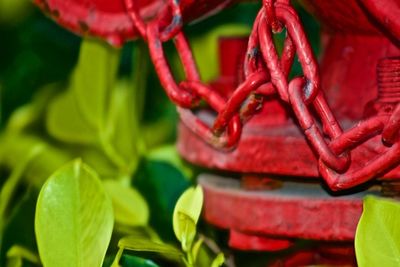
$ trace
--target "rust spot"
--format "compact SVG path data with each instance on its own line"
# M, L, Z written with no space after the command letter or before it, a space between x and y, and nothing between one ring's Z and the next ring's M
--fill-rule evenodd
M50 14L51 12L50 13L50 8L47 2L46 1L42 1L41 3L40 1L40 6L45 14Z
M84 21L78 21L79 26L81 31L85 33L86 32L90 31L88 30L90 29L88 24Z
M57 10L53 10L51 13L54 18L58 19L60 16L60 12Z
M255 48L252 48L248 55L248 57L249 59L257 57L257 56L259 53L259 48L257 47L253 47Z

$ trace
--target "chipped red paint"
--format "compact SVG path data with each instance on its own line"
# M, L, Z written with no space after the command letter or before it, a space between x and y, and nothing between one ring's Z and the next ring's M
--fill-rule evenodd
M250 235L259 235L279 239L308 239L324 241L334 241L349 242L353 241L357 224L362 211L362 198L367 194L380 195L379 188L373 188L368 191L352 195L332 196L321 188L319 184L284 183L283 187L272 190L245 190L240 187L240 182L235 179L203 174L198 181L204 189L205 194L204 215L207 221L223 229L229 229Z
M367 1L363 2L365 6L360 6L359 1L340 0L336 1L309 0L305 1L308 9L321 19L324 25L323 38L323 53L320 66L321 76L321 87L332 110L345 131L362 120L374 116L384 110L393 110L399 102L396 92L392 92L385 88L385 82L378 86L379 77L386 74L387 79L395 79L390 88L400 88L399 79L394 76L399 73L396 57L400 57L399 47L393 39L399 29L398 22L392 18L400 6L396 1ZM241 139L235 150L229 152L217 150L208 145L183 124L179 126L178 148L184 158L191 162L210 168L237 172L297 176L304 178L320 178L322 169L328 183L332 183L333 189L341 189L335 186L336 179L349 180L358 178L359 169L369 165L370 175L363 176L369 178L382 171L368 161L375 159L382 162L389 157L398 162L397 147L388 148L382 145L381 136L377 136L352 151L352 165L348 176L331 173L318 163L318 158L291 115L290 107L273 98L265 102L260 113L252 118L243 128ZM225 75L231 71L222 69L220 74L224 75L213 84L215 89L223 88L224 92L231 92L236 87L234 74ZM231 55L229 62L221 61L220 66L232 69L230 62L234 61L234 55L241 57L242 51L228 50L226 44L223 53ZM398 167L388 172L382 172L382 179L400 179L400 168ZM383 27L373 19L371 13L379 17L383 14L389 18ZM387 73L378 75L378 63L386 60L391 62L384 68ZM384 136L388 136L392 133L397 133L398 127L392 125L391 130L386 128ZM211 122L215 119L210 115L204 119ZM386 152L391 153L383 158L378 158ZM392 99L390 104L384 103L388 98ZM366 121L365 128L373 126ZM376 5L370 9L371 2ZM397 121L394 115L391 119Z
M105 39L111 44L117 46L121 46L125 41L137 38L138 34L126 12L125 6L123 0L71 0L67 1L63 0L34 0L34 3L38 5L46 14L62 26L80 35L87 35L99 37ZM192 20L223 8L232 2L231 0L181 0L181 4L184 20ZM145 20L149 20L158 14L165 6L164 0L136 0L140 7L140 14Z

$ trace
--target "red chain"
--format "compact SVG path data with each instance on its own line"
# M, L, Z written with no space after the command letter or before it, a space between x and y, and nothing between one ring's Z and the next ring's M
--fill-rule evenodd
M306 137L319 158L319 170L328 185L334 190L349 188L360 184L400 164L400 145L397 140L400 124L400 104L391 115L380 115L360 123L344 133L331 110L320 88L318 65L298 16L288 0L263 0L263 6L256 18L249 40L244 66L244 80L227 100L208 85L202 84L187 40L182 30L182 16L178 0L169 0L169 4L158 18L146 23L141 18L134 0L125 0L128 13L143 39L147 41L153 63L162 85L170 98L177 106L182 122L200 137L218 149L230 149L239 142L242 129L242 123L252 116L262 107L264 96L276 94L284 101L290 104ZM350 152L376 135L382 135L384 153L361 167L357 167L351 159ZM187 79L178 84L174 78L164 53L162 43L173 38ZM199 119L190 109L197 106L201 98L219 114L212 126ZM273 39L273 34L281 31L285 28L287 33L281 58L278 56ZM288 81L288 75L291 69L296 53L302 66L304 76ZM322 131L308 106L312 105L323 127ZM167 17L171 22L165 22Z
M396 142L391 148L386 148L382 145L384 152L367 162L361 164L361 162L353 161L358 163L359 167L355 166L350 166L346 173L341 174L328 167L320 160L319 165L319 169L320 173L324 178L328 185L334 190L338 190L350 188L368 181L379 175L382 175L400 164L400 143ZM332 141L331 145L339 153L353 149L375 136L381 134L383 129L390 119L389 116L377 116L362 122L344 133L338 138Z
M388 122L388 123L384 129L382 135L382 141L386 144L390 146L394 144L396 141L400 128L400 104L398 104L393 113L393 114Z

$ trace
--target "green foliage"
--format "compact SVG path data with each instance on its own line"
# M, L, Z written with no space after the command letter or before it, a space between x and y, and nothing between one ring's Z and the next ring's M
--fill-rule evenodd
M110 93L115 80L118 58L118 54L116 50L98 41L85 39L81 46L79 61L72 75L68 90L51 104L47 120L47 127L50 133L56 138L69 143L75 143L90 144L100 139L100 132L104 130L106 119L106 112L109 107Z
M400 230L399 226L400 214L400 202L393 200L369 196L365 198L364 203L363 213L358 224L355 239L355 246L358 266L362 267L385 266L389 267L399 266L400 262Z
M179 198L174 209L173 220L173 226L176 237L181 243L181 250L171 245L164 243L158 239L147 238L142 234L129 235L120 239L118 245L120 249L117 254L111 267L118 267L122 257L124 250L134 251L136 253L144 253L149 257L160 256L173 262L179 266L183 265L189 267L198 266L199 253L205 239L199 238L192 247L196 234L196 230L197 224L201 211L203 203L203 192L201 186L188 188ZM221 266L225 260L223 253L220 252L213 261L211 265L213 267Z
M191 178L193 177L193 171L191 167L186 163L184 162L178 153L178 152L175 145L164 145L166 146L161 146L151 150L147 152L147 158L154 161L159 161L168 163L175 167L176 169L181 170L186 177Z
M35 230L41 259L45 267L60 266L101 266L110 239L113 227L113 213L111 201L105 192L97 174L91 169L79 160L75 160L61 168L49 178L42 188L38 199L35 220Z
M113 180L106 180L102 182L105 190L112 200L115 220L118 224L119 223L130 226L143 226L147 225L149 218L149 210L148 206L146 202L139 192L135 189L129 186L125 186L120 182Z
M30 12L25 15L15 16L0 4L0 36L2 36L0 44L0 90L1 94L0 113L0 128L3 128L9 117L16 108L32 101L32 96L41 90L46 85L65 81L76 62L79 50L80 38L63 29L39 12L37 8L32 5L32 1L26 0L1 0L0 2L14 4L23 3L28 5ZM18 23L4 24L2 19L11 16L14 21L18 19ZM5 17L2 12L7 13Z
M172 224L171 220L173 213L175 204L181 194L190 186L189 182L181 172L173 166L167 163L143 159L133 180L133 186L141 191L149 206L150 210L157 211L150 214L150 225L156 229L159 229L160 236L165 240L170 241L174 240L174 235L172 229Z
M251 27L241 24L226 24L215 28L211 31L203 35L196 36L192 41L192 47L195 58L202 78L206 81L210 81L218 77L219 73L220 67L217 60L213 62L215 64L210 64L210 58L217 59L220 52L218 45L218 39L223 37L234 36L247 36L251 31Z
M40 152L30 159L22 176L25 184L39 188L40 188L47 179L54 171L67 162L72 159L71 155L67 151L59 149L61 147L56 147L43 139L31 134L21 133L17 134L12 132L10 133L6 132L3 136L0 137L0 141L2 145L0 148L0 164L5 167L11 169L17 168L21 163L21 159L26 158L26 155L30 155L32 152L41 147Z
M87 122L90 125L97 130L101 130L104 125L109 103L110 94L111 90L114 85L116 76L119 58L119 54L117 50L102 42L97 41L97 40L85 39L81 46L79 61L72 76L71 83L71 88L74 93L75 99L83 117Z
M192 247L193 242L196 234L196 227L201 211L203 203L203 192L201 187L197 186L196 188L190 188L184 192L178 201L175 207L173 215L173 227L175 235L180 242L181 242L183 251L188 252Z
M34 229L34 221L36 201L38 192L33 189L29 189L23 193L19 200L14 204L13 208L10 212L10 214L4 222L4 227L2 233L0 251L0 266L5 266L6 262L6 255L11 248L17 244L34 252L38 251L37 250Z
M129 82L129 80L121 80L116 84L111 96L111 100L109 112L106 123L106 127L103 139L103 146L108 146L104 143L109 143L111 147L115 150L121 163L120 167L126 174L132 174L136 168L139 162L139 147L140 143L139 132L139 117L140 109L136 104L137 98L140 98L135 90Z
M124 255L121 260L121 266L128 267L158 267L160 266L150 260L141 258L129 255Z
M30 1L24 0L0 0L0 22L6 23L9 24L14 24L20 21L21 20L31 12L32 7L29 2Z
M113 166L111 169L117 169L120 175L131 175L138 163L138 115L140 111L135 106L137 97L127 80L115 81L118 67L119 51L99 41L89 39L85 39L82 44L78 64L73 73L67 90L54 99L50 105L47 114L46 123L48 132L55 138L66 143L80 145L85 147L80 156L86 161L93 162L92 156L97 156L93 153L96 149L103 152ZM97 164L98 158L93 163Z
M219 253L214 260L211 265L211 267L218 267L222 266L225 261L225 258L223 253Z
M84 144L92 144L97 141L95 130L83 120L72 92L67 91L56 98L49 107L47 119L47 128L49 133L54 137L65 142Z
M7 209L10 205L12 199L23 176L23 173L28 165L32 158L36 156L43 150L43 146L39 145L33 148L30 152L12 172L10 176L6 181L1 189L0 194L0 231L3 227L3 222L6 221Z
M198 258L200 251L200 250L202 246L204 241L203 238L199 238L194 244L192 248L192 253L193 261L196 262Z
M141 252L150 252L160 254L167 258L171 258L177 260L179 260L183 255L181 251L173 246L161 242L143 238L143 236L138 236L132 235L123 238L120 240L118 246L121 248L134 251Z
M23 265L23 261L25 260L32 263L37 265L41 263L38 256L27 249L23 247L16 245L12 247L11 247L7 253L7 267L22 267Z

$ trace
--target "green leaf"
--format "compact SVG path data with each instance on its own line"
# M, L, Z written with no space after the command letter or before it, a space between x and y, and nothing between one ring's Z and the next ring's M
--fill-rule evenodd
M51 135L57 139L68 143L91 144L98 142L99 136L95 128L91 127L87 122L78 108L77 103L71 91L67 91L58 96L50 105L47 113L46 124L46 128Z
M7 253L7 267L22 267L23 265L23 261L24 259L34 264L39 265L40 263L39 257L34 253L27 249L21 246L15 245L9 249Z
M369 196L364 199L364 205L363 212L356 230L355 243L357 262L360 267L366 267L383 266L388 267L393 266L400 266L400 229L399 225L400 217L400 202L393 200Z
M148 259L145 259L140 257L124 254L126 255L122 255L124 249L120 249L117 254L113 262L110 267L159 267L159 265Z
M61 141L72 143L87 144L97 143L104 131L109 107L112 89L114 85L118 65L119 51L102 42L97 40L85 39L81 45L80 55L78 64L75 68L67 91L62 94L51 103L47 116L47 128L50 134Z
M144 259L139 257L128 255L123 255L121 259L121 266L126 267L159 267L159 265L148 259Z
M159 119L154 123L146 124L141 127L141 133L143 137L146 148L152 148L160 146L171 140L171 137L175 138L176 125L175 121L175 117L168 116L168 114L158 113L165 118ZM175 108L174 106L170 108Z
M147 226L129 226L120 224L116 224L114 228L114 233L116 237L117 235L121 237L135 235L133 236L141 237L145 239L147 239L158 242L162 242L159 236L158 235L151 227Z
M193 246L192 250L191 254L192 252L193 261L196 262L200 251L200 249L204 241L204 239L203 238L199 238L195 243Z
M195 237L196 233L196 226L201 213L203 202L203 192L202 187L198 186L195 188L190 188L185 191L179 199L175 207L173 215L173 227L175 235L180 242L181 240L183 251L189 251L191 247Z
M11 213L9 219L5 222L5 226L3 231L3 235L1 239L0 252L0 266L4 266L6 262L6 255L10 248L17 244L26 248L32 251L37 251L34 229L34 223L35 209L38 192L32 188L25 192L21 198L17 200Z
M59 91L61 86L57 83L44 86L39 92L35 94L31 102L15 110L10 117L7 123L6 131L9 132L18 133L24 131L28 131L35 127L39 125L41 126L42 118L45 117L46 111L48 104L54 97L55 92Z
M32 5L30 5L30 2L25 0L0 0L0 24L6 23L7 24L16 24L25 18L30 13L32 9Z
M114 221L111 201L105 192L97 174L79 160L75 160L56 171L43 186L38 199L35 218L35 229L40 257L45 267L80 266L101 266L110 240Z
M156 148L148 152L146 156L149 159L157 161L161 161L166 162L172 165L183 172L184 173L186 177L191 178L193 175L193 171L185 163L180 156L178 152L175 144L171 145L166 145L159 147Z
M116 175L117 176L123 175L118 168L103 151L99 148L95 147L81 146L75 151L75 155L79 155L86 164L90 166L99 174L102 179L115 179Z
M114 259L114 260L110 266L111 267L120 267L120 260L123 254L124 248L120 248L117 253ZM107 261L107 257L105 261L105 262Z
M181 251L173 246L159 242L146 239L141 236L132 235L123 238L119 241L118 246L128 250L136 251L149 252L154 252L165 255L172 255L179 256L179 257L183 255Z
M150 218L150 224L159 234L163 240L173 242L175 239L171 220L176 202L180 196L190 185L189 181L185 178L181 172L171 165L164 162L151 161L144 159L139 166L139 168L133 180L133 185L142 193L148 204L151 211L156 211L151 213Z
M118 244L119 247L128 250L138 253L139 255L144 254L146 255L146 258L150 258L151 255L156 256L156 257L161 256L164 258L177 263L181 263L183 254L180 250L171 245L163 243L160 241L155 241L145 238L141 235L131 235L121 239Z
M27 166L32 159L44 150L44 146L39 144L37 146L33 147L31 151L26 155L24 159L21 160L20 164L13 169L11 174L4 184L0 191L0 232L3 228L3 223L6 218L7 209L20 181Z
M218 77L219 73L219 68L218 61L211 61L217 64L210 64L210 59L214 59L218 58L219 54L218 43L218 39L222 37L239 36L245 36L249 34L252 28L242 24L224 24L224 25L217 27L210 31L205 34L197 36L191 40L191 44L196 62L198 66L201 76L205 81L209 81Z
M78 104L78 108L87 122L96 129L101 129L104 125L110 97L110 93L115 81L119 58L119 51L105 43L94 39L84 39L81 45L79 60L78 64L73 74L71 85L74 95Z
M139 192L135 189L131 187L127 186L123 186L120 182L113 180L107 180L102 183L107 193L111 198L113 206L115 221L119 223L131 226L143 226L147 225L149 217L149 210L148 206L146 202Z
M116 87L113 91L109 112L106 131L102 137L104 142L107 142L118 155L123 162L123 166L127 174L131 174L137 166L139 161L138 144L139 135L138 132L139 125L138 111L135 105L135 91L131 84L127 80L123 80L118 82Z
M10 257L12 258L8 258L7 261L6 267L23 267L23 259L18 257Z
M197 267L210 267L214 259L214 253L210 251L210 249L203 245L204 246L201 246L198 252L198 254L195 260L194 259L195 265ZM239 266L241 266L240 264ZM265 261L264 262L265 264Z
M22 159L37 147L43 146L41 153L35 155L30 161L23 176L24 182L37 188L40 189L49 176L72 159L71 155L65 149L63 150L48 143L45 140L33 135L11 133L0 136L0 161L1 165L10 170L17 168L20 164Z
M212 263L211 266L212 267L217 267L222 266L225 261L225 258L223 253L219 253Z

